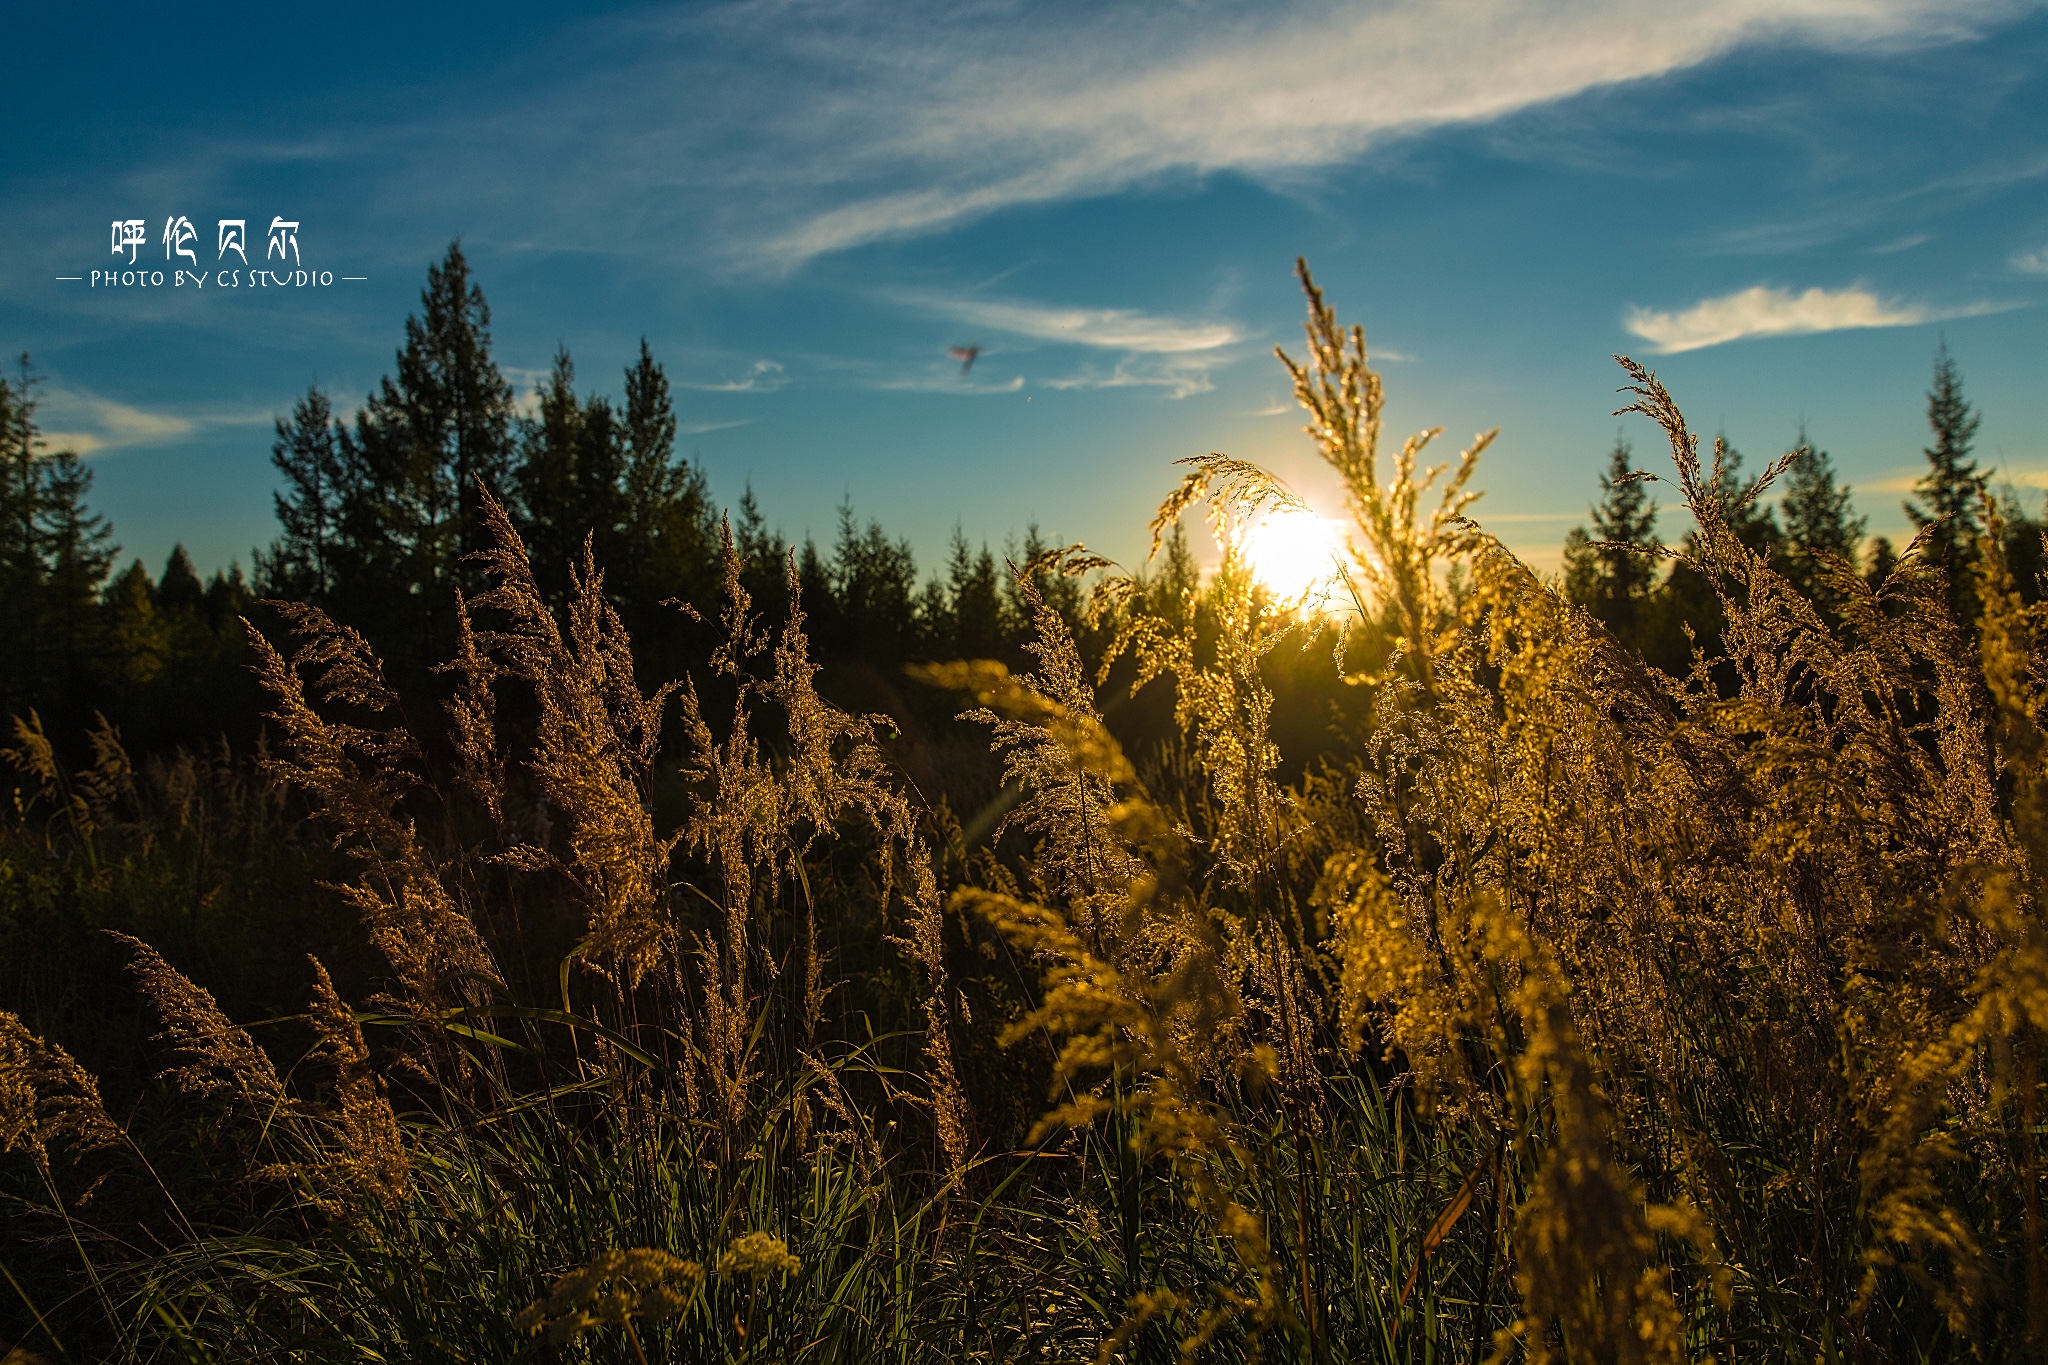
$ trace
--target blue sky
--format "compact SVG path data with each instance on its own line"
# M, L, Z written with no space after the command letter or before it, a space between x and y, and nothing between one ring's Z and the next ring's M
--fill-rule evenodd
M1382 360L1392 433L1442 424L1447 455L1478 429L1504 429L1482 466L1480 520L1544 568L1590 499L1619 424L1648 468L1662 461L1646 422L1615 419L1618 350L1652 363L1702 431L1724 430L1755 467L1805 427L1850 481L1874 531L1897 533L1920 460L1929 361L1944 335L1984 416L1979 456L2027 488L2048 483L2048 11L2016 0L1811 0L1054 4L766 0L712 5L235 7L41 7L9 16L10 49L30 56L0 95L14 137L0 169L0 344L36 357L48 431L92 460L96 499L128 552L158 567L175 540L211 569L271 539L271 421L315 380L347 411L387 372L429 265L459 235L492 305L497 358L525 394L565 343L585 384L614 391L643 334L676 383L683 444L729 504L751 480L773 522L829 541L842 498L914 542L930 568L954 526L997 545L1028 522L1128 561L1179 457L1217 449L1276 468L1314 501L1325 491L1271 347L1299 345L1298 253ZM324 289L170 288L162 225L182 214L210 271L219 218L246 219L254 269L274 217L298 222L299 265L337 277ZM110 221L147 223L136 264L166 271L164 288L95 288L89 273L112 268ZM946 351L984 348L966 377Z

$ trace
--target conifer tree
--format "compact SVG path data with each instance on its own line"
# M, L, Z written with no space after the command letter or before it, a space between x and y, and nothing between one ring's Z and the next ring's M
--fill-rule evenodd
M1718 476L1713 483L1713 489L1733 534L1746 547L1782 570L1786 563L1786 540L1774 510L1757 495L1755 478L1742 478L1744 456L1723 437L1716 442L1721 451Z
M1592 531L1575 527L1567 536L1563 561L1563 580L1568 599L1590 611L1622 639L1638 642L1645 605L1655 579L1657 539L1655 529L1657 509L1642 478L1634 470L1629 443L1618 434L1601 477L1602 500L1590 508Z
M1680 673L1689 668L1694 644L1685 640L1683 631L1690 629L1695 643L1710 657L1720 654L1725 617L1715 584L1694 563L1699 555L1698 529L1687 531L1683 555L1672 567L1659 594L1659 641L1645 654L1666 671ZM1719 505L1728 529L1741 544L1783 573L1791 572L1786 539L1773 508L1761 500L1755 479L1743 478L1744 456L1723 438L1716 439L1714 470L1706 475L1709 493Z
M778 532L770 530L761 511L750 482L744 489L737 518L729 524L741 565L742 583L752 600L753 610L762 613L765 621L778 622L787 619L789 605L787 580L788 562L792 547ZM815 560L815 547L807 543L806 552ZM809 607L809 586L807 577L806 598Z
M1917 496L1904 507L1916 528L1934 527L1927 544L1931 560L1943 567L1950 577L1950 602L1960 621L1974 621L1977 603L1969 569L1976 559L1976 542L1983 528L1978 514L1986 478L1971 457L1980 419L1964 396L1960 372L1944 341L1937 347L1926 415L1934 442L1922 450L1930 468L1915 487Z
M800 607L811 622L810 637L820 649L835 648L844 640L845 626L834 584L832 571L813 538L807 533L803 545L796 555L796 575ZM785 592L783 603L785 615L790 605ZM785 572L781 563L773 567L777 573Z
M99 592L117 553L108 524L86 506L93 473L72 451L47 451L34 415L36 378L24 353L13 383L0 376L0 537L0 627L8 644L0 652L0 703L13 710L41 707L55 729L84 719L103 667Z
M33 382L26 353L21 358L18 384L0 374L0 636L7 640L8 648L0 653L0 701L10 709L20 709L31 680L37 648L38 606L43 578L38 523L40 464L36 448L40 440L34 421Z
M1141 610L1179 626L1189 625L1194 616L1200 584L1200 572L1183 526L1177 521L1168 531L1161 543L1161 553L1140 581L1144 589Z
M1082 612L1081 584L1073 577L1042 570L1032 575L1032 583L1042 601L1060 615L1071 630L1078 626ZM1009 545L1007 559L1019 572L1033 560L1053 547L1044 537L1036 523L1027 525L1022 546ZM1025 631L1032 615L1014 577L1005 574L1004 584L1007 612L1003 630Z
M513 476L521 512L521 531L531 556L536 577L549 601L557 606L568 599L569 566L578 557L584 538L595 530L581 476L591 463L583 448L592 437L587 410L575 391L575 367L566 346L558 349L550 376L537 387L537 415L520 423L519 453ZM609 435L609 421L599 421L599 438Z
M706 608L714 602L718 588L717 533L708 485L699 466L677 457L674 444L677 427L669 383L643 336L637 361L626 369L622 436L624 449L624 564L630 570L621 594L644 620L665 600L673 596Z
M170 651L170 632L157 607L153 583L139 558L106 586L101 605L108 652L109 671L116 695L126 702L160 675Z
M534 555L536 574L551 601L567 600L570 564L578 560L587 535L605 572L607 591L636 635L651 646L667 621L659 605L673 597L709 606L716 593L716 531L711 521L709 491L700 470L674 456L675 421L667 378L643 339L637 363L626 369L623 410L601 395L577 396L574 363L566 347L558 352L553 370L537 391L537 415L520 423L519 454L513 478L521 511L522 530Z
M1830 454L1810 446L1803 424L1794 448L1807 452L1793 461L1786 473L1786 491L1782 503L1789 578L1811 600L1832 610L1840 605L1836 592L1825 584L1822 567L1829 557L1855 565L1867 520L1855 515L1849 486L1837 483Z
M913 603L918 583L913 551L907 540L891 541L878 521L870 519L864 531L859 530L850 501L840 507L840 527L831 574L841 618L840 648L876 662L898 662L910 657L917 639Z
M175 545L156 584L154 598L158 610L172 616L191 616L196 622L205 598L205 588L184 546L180 543Z
M277 420L271 461L284 480L284 488L273 495L281 533L268 552L257 558L257 576L265 594L326 604L336 584L345 474L343 447L345 435L334 418L329 398L314 384L296 404L289 418Z
M951 541L948 571L948 616L943 647L949 658L974 659L1000 657L1006 639L1003 587L992 555L986 544L974 555L961 529L957 525Z
M387 376L359 413L354 440L344 448L344 463L352 467L348 535L364 571L353 613L375 622L396 617L412 627L401 651L415 663L438 656L437 633L447 628L451 591L474 577L462 557L480 547L484 536L477 483L504 491L511 458L512 394L491 354L490 310L457 242L429 273L420 313L408 319L395 377Z

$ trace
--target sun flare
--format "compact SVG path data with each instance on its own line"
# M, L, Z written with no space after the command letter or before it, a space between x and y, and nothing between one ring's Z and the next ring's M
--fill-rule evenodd
M1247 532L1241 548L1256 580L1277 596L1287 600L1310 600L1328 595L1337 579L1344 544L1338 524L1300 508L1281 508L1269 512Z

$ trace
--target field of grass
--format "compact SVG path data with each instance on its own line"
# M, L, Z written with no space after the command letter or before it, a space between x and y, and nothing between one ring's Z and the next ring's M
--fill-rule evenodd
M41 1358L86 1361L1895 1361L2048 1358L2040 1205L2039 1054L2048 1020L2048 619L2010 581L1996 509L1975 566L1978 619L1957 621L1940 563L1913 551L1877 586L1838 563L1818 604L1734 537L1714 469L1655 376L1630 365L1636 410L1663 429L1726 626L1683 678L1651 668L1464 515L1484 440L1432 472L1420 437L1382 453L1380 377L1311 285L1307 353L1289 366L1314 439L1348 494L1351 544L1336 619L1273 599L1241 553L1246 526L1293 496L1256 468L1215 456L1193 462L1152 529L1206 513L1227 552L1213 579L1178 594L1070 548L1016 567L1033 663L936 662L907 682L963 712L1001 791L970 809L914 779L933 765L888 718L845 712L820 692L800 609L765 623L728 537L722 643L682 681L648 691L587 551L566 610L550 611L512 521L491 501L488 591L463 605L441 706L399 698L361 635L310 607L280 607L290 638L251 637L271 709L265 750L133 767L109 731L77 774L26 717L10 751L23 780L0 834L0 973L23 1012L0 1017L0 1334ZM1273 671L1308 648L1354 704L1330 707L1343 742L1283 764ZM1137 688L1172 710L1163 742L1121 726ZM1043 585L1088 583L1078 617Z

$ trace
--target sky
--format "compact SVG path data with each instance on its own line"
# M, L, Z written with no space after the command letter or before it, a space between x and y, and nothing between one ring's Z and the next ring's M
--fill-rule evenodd
M791 0L664 6L510 3L489 6L22 6L5 21L19 62L0 94L12 138L0 168L0 346L33 355L45 431L91 462L94 506L153 570L180 541L207 572L273 538L272 424L314 383L349 413L392 367L429 267L459 238L492 308L495 356L525 401L564 345L585 388L615 394L643 336L676 385L680 444L727 506L752 485L771 524L829 545L846 502L939 565L954 529L998 549L1029 525L1133 564L1178 458L1216 450L1265 465L1335 512L1273 346L1301 352L1300 255L1344 320L1362 323L1387 389L1389 436L1440 425L1445 459L1485 428L1502 428L1480 468L1479 521L1542 569L1586 511L1618 434L1642 469L1670 469L1647 421L1617 417L1620 352L1654 367L1702 434L1723 433L1755 469L1805 433L1834 459L1874 533L1900 534L1925 439L1925 393L1936 345L1946 343L1981 414L1978 457L2024 490L2048 485L2048 9L2018 0L1263 0L1055 3ZM243 220L242 252L220 248L221 219ZM143 241L115 251L116 223L136 221ZM146 268L162 286L104 283ZM967 373L949 350L980 347Z

